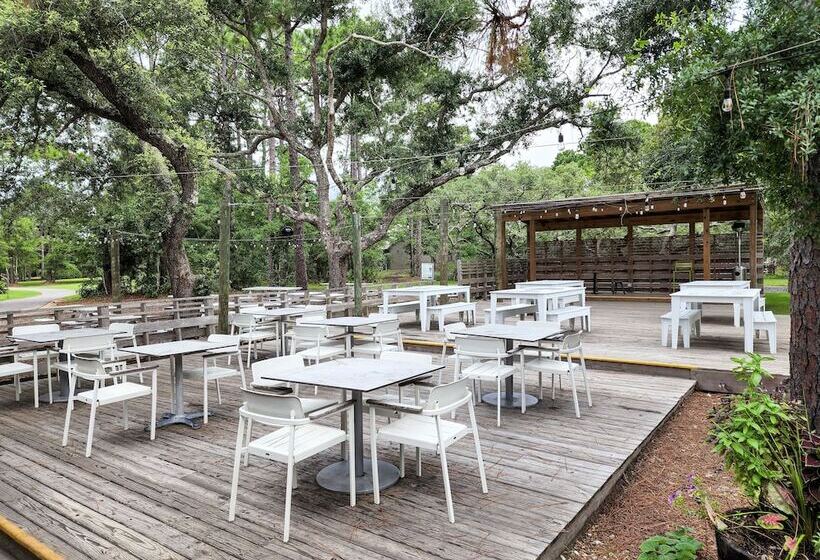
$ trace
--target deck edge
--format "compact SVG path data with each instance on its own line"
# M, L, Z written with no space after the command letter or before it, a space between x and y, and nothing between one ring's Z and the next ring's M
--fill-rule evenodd
M566 524L564 528L542 552L538 557L538 560L557 560L569 545L573 543L596 513L605 503L622 479L625 472L635 461L650 441L655 437L658 432L678 410L682 404L696 389L696 383L693 379L690 387L645 438L610 476L607 480L570 521Z
M47 545L43 543L18 525L0 514L0 532L7 537L23 551L28 554L33 558L40 560L64 560L64 557L56 552Z

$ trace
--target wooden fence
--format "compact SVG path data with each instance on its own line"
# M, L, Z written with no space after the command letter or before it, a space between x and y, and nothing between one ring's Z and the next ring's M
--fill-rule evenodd
M666 237L636 237L633 241L632 255L629 254L626 240L622 238L600 238L583 240L581 250L576 252L575 240L555 240L537 245L536 262L536 279L583 279L590 290L596 277L600 290L608 291L613 281L629 283L636 293L670 293L674 267L676 262L692 262L694 266L694 279L701 279L703 274L702 258L703 252L702 236L696 236L691 246L687 235ZM712 235L711 252L711 278L717 280L733 279L733 270L737 262L737 237L733 234ZM496 287L494 260L479 260L461 263L457 268L461 273L458 283L469 284L475 297L484 297ZM526 280L528 263L526 259L507 259L508 284ZM763 246L761 233L757 246L758 277L762 287L763 269ZM741 248L742 262L748 267L748 236L741 236Z

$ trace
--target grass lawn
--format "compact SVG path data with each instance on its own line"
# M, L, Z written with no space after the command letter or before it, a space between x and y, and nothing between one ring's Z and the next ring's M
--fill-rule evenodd
M764 285L772 287L784 287L788 286L788 279L786 276L775 274L767 275L764 279Z
M8 292L4 294L0 294L0 301L4 301L34 297L40 295L40 291L29 289L23 289L9 288Z
M766 305L766 309L776 314L785 315L789 315L790 295L784 292L772 293L765 293Z
M78 291L81 286L87 279L85 278L74 278L70 279L65 279L57 280L53 283L49 283L44 280L36 280L20 281L15 285L25 287L38 286L73 290Z

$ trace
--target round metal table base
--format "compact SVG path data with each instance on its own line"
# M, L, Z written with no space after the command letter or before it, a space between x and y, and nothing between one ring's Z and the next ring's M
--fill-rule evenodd
M344 493L349 493L348 461L342 461L330 465L317 472L316 479L318 485L330 491ZM379 472L379 489L383 490L392 486L399 480L400 474L399 469L391 463L379 460L378 464ZM373 493L373 488L370 461L365 461L364 466L364 475L356 478L356 490L357 494Z
M522 393L518 392L514 392L511 399L506 398L506 393L502 393L501 408L520 408ZM496 406L498 401L498 394L494 392L485 394L481 397L483 402ZM539 402L537 397L529 394L524 394L526 401L526 406L530 407L535 405Z

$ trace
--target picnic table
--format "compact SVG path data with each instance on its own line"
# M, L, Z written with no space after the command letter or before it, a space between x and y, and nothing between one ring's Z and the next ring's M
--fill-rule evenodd
M356 488L357 493L371 493L373 489L370 461L364 462L363 413L363 393L375 391L403 382L422 377L439 370L445 366L433 364L426 365L377 359L345 358L343 359L323 362L295 371L284 371L262 375L262 379L321 386L351 392L354 403L354 425ZM320 470L316 477L317 483L324 488L336 492L348 493L349 489L349 463L343 460L332 464ZM387 461L378 460L379 489L385 489L396 483L399 478L399 469Z
M429 329L428 307L433 299L443 295L454 294L463 294L466 302L470 302L470 287L463 285L422 285L398 288L384 289L382 293L383 297L383 313L389 313L390 297L412 296L418 299L419 309L419 316L422 332L427 332Z
M744 352L753 352L754 346L754 313L760 302L761 289L736 288L728 289L721 287L696 287L679 291L671 294L671 316L670 320L671 342L671 348L677 350L681 308L692 304L715 303L725 303L734 305L743 310L744 346Z
M532 286L527 287L490 291L491 300L490 305L490 319L491 323L496 323L496 311L499 299L511 299L518 303L522 300L536 301L537 311L536 317L538 321L545 321L548 309L558 309L562 299L570 297L578 297L581 305L585 306L585 288L577 286Z
M138 346L122 348L125 351L155 358L170 358L172 385L172 408L170 412L166 412L157 422L157 427L162 427L173 424L185 424L196 429L200 428L204 412L185 412L184 407L183 356L202 353L229 346L225 343L216 343L197 340L183 340Z
M680 286L679 291L687 291L705 288L719 290L724 290L747 289L751 287L750 281L746 280L700 280L683 283ZM733 304L734 324L735 327L740 327L740 306L736 303Z

